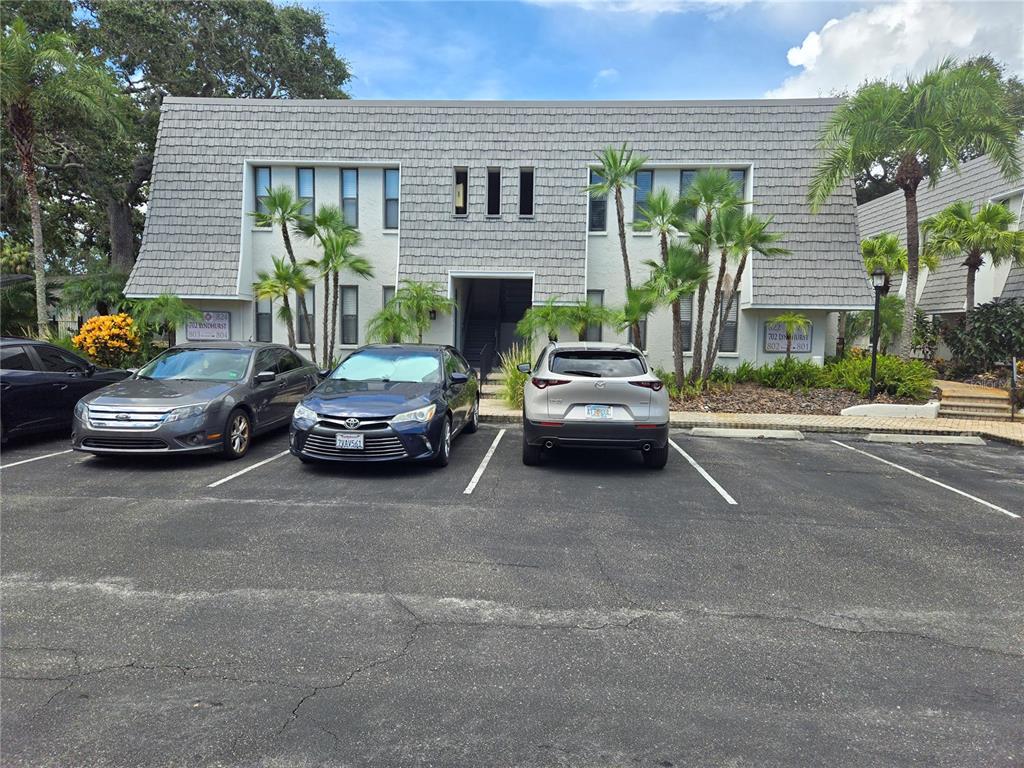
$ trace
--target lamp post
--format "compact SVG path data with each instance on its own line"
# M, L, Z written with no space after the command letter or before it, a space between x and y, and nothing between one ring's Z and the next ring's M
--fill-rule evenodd
M876 396L876 369L879 334L880 308L880 298L886 282L886 272L878 266L871 274L871 280L874 291L874 305L871 337L872 353L870 375L869 399L873 400Z

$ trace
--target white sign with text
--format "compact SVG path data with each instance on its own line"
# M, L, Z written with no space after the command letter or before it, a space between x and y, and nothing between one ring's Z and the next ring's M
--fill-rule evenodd
M186 321L186 339L192 341L214 341L229 340L231 336L231 316L229 311L203 311L201 319Z
M784 323L774 323L769 321L765 323L764 352L786 353L786 335ZM810 323L806 329L797 330L793 333L791 352L811 352L811 341L812 327Z

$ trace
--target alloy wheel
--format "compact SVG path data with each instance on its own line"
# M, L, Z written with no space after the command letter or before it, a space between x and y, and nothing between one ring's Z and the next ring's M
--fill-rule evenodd
M443 436L443 449L446 456L450 455L451 441L451 428L450 421L446 420L445 422Z
M243 414L239 412L232 421L230 432L230 441L233 452L237 455L242 453L246 450L249 440L249 423L247 417Z

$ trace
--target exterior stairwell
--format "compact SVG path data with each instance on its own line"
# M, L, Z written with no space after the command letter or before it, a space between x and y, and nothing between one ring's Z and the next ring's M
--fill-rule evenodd
M939 418L947 418L1004 421L1010 421L1012 414L1009 392L1000 389L947 381L935 381L940 393Z

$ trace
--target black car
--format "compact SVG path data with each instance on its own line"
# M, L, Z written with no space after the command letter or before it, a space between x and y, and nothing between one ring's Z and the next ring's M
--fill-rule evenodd
M0 340L0 431L4 442L10 436L70 428L76 404L80 398L96 390L124 379L131 374L126 370L99 368L76 354L57 346L44 342L19 338L5 337Z
M448 464L452 437L461 432L474 433L479 425L479 394L478 377L458 351L448 345L404 345L369 345L354 351L311 393L295 409L290 434L290 450L303 461L350 461L373 462L399 460L429 461L438 467Z

